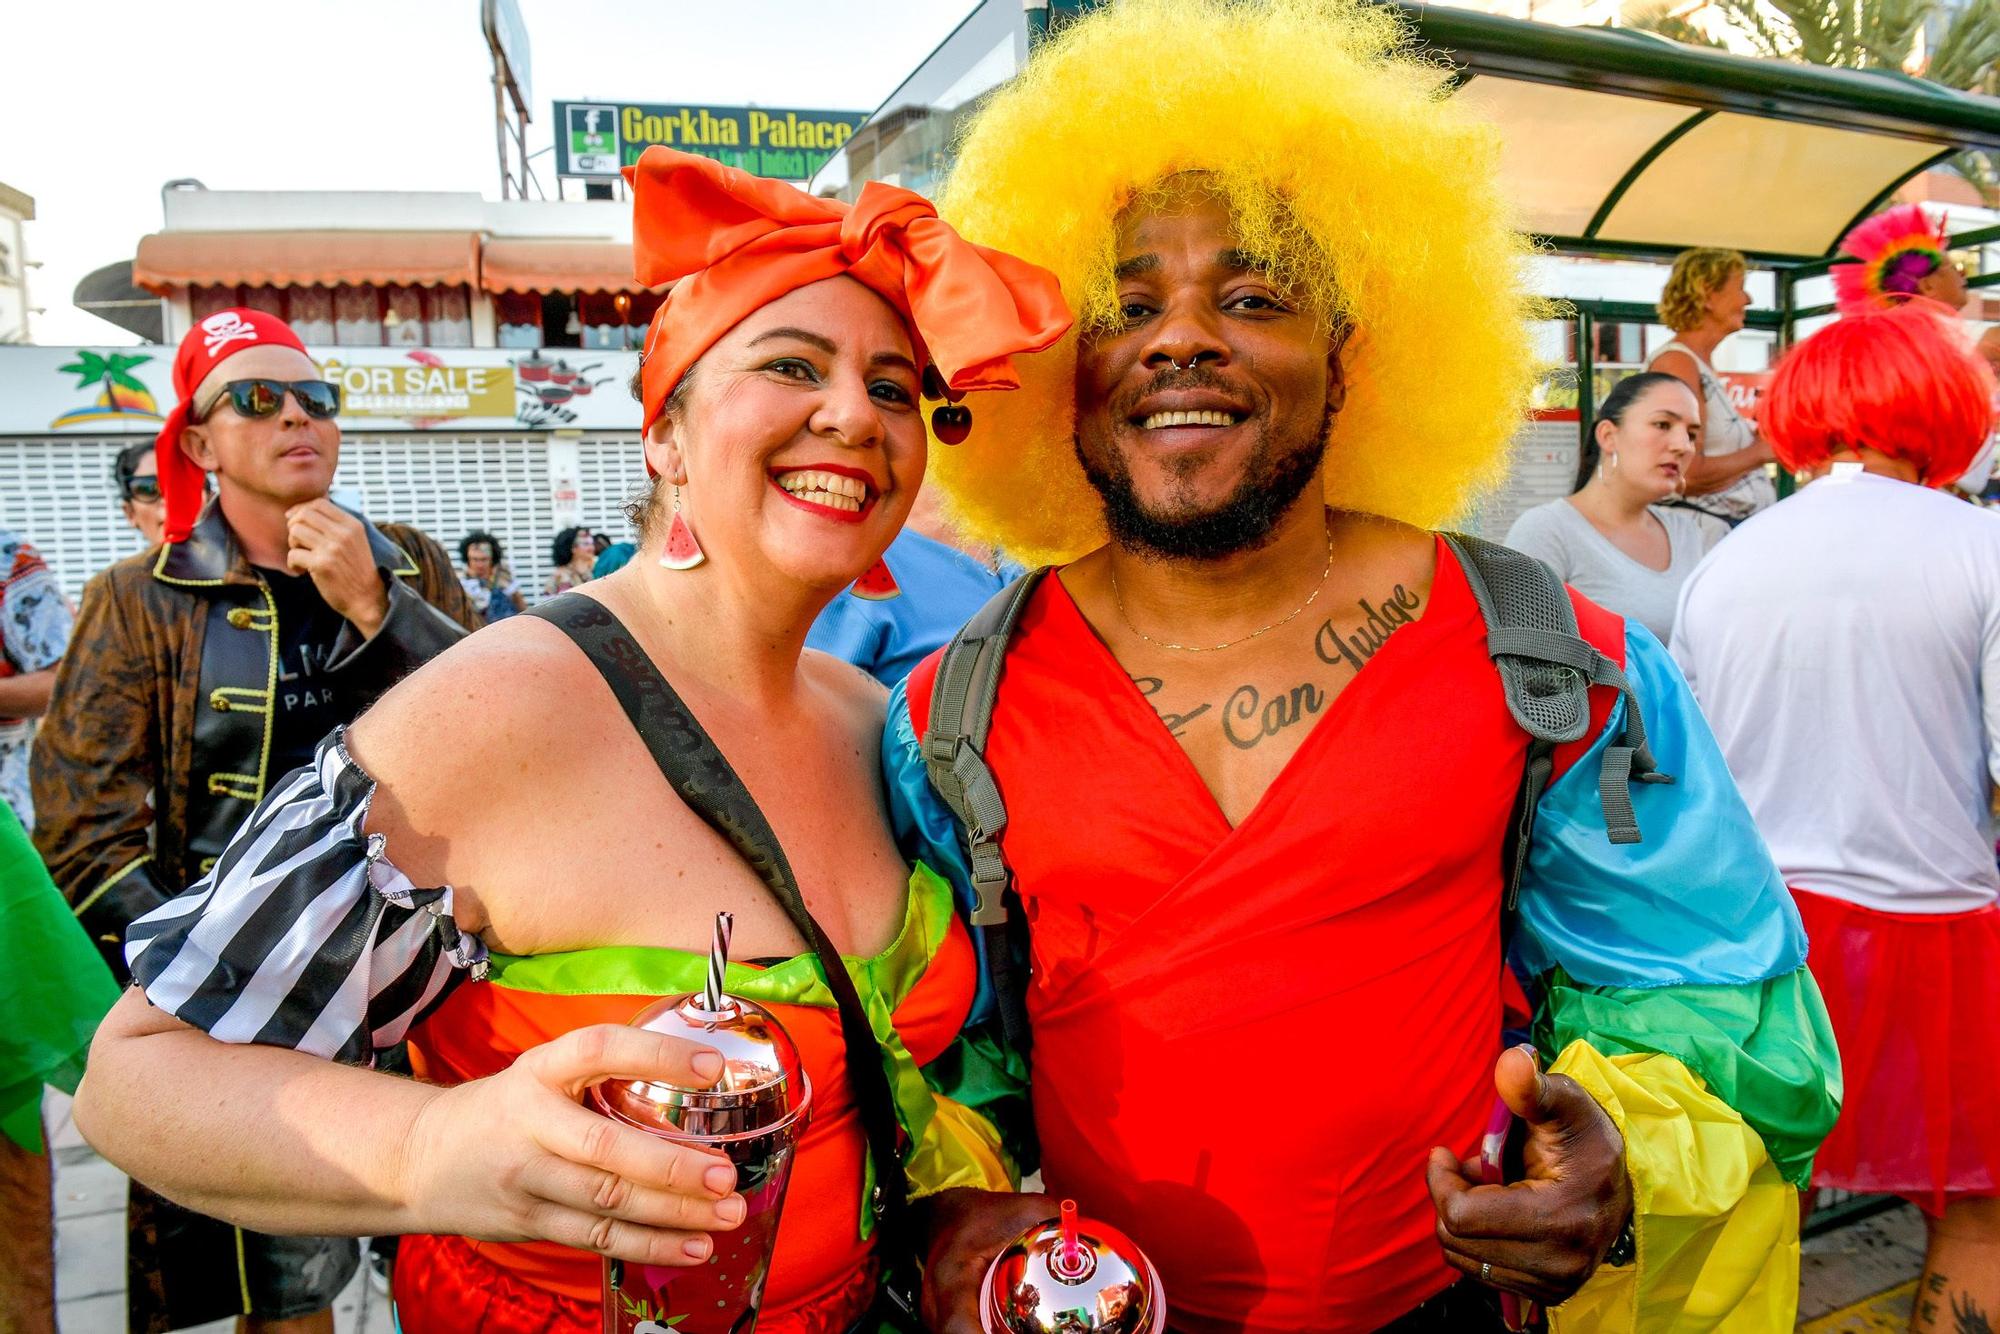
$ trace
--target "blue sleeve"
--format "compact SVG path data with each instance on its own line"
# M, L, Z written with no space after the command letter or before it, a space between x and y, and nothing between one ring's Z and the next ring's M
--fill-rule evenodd
M1647 629L1628 621L1625 672L1640 703L1647 739L1659 769L1673 776L1673 783L1632 783L1631 796L1643 841L1615 846L1608 838L1597 789L1604 751L1624 730L1623 700L1586 753L1545 791L1539 803L1519 904L1518 958L1535 975L1559 967L1578 982L1597 987L1653 988L1685 984L1737 984L1763 981L1796 970L1805 963L1806 939L1796 908L1684 680L1667 652Z
M888 675L890 626L885 620L874 616L844 592L835 598L816 619L807 636L806 646L839 658L867 672L885 684L894 684L901 674Z
M911 717L905 679L892 688L882 742L882 773L892 829L904 858L925 864L951 884L962 917L969 915L973 902L969 864L960 827L947 806L931 786ZM971 933L979 964L977 992L966 1026L983 1022L993 1014L993 1000L981 932Z

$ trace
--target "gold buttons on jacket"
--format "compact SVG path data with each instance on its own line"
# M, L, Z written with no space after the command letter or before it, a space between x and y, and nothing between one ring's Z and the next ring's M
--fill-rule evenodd
M222 689L212 690L209 700L211 708L218 712L228 712L231 707L230 701Z
M227 613L226 620L231 627L241 630L252 628L254 612L248 608L234 608Z

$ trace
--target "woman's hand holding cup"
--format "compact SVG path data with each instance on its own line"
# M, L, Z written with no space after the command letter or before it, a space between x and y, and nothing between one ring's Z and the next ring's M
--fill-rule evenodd
M659 1081L690 1087L709 1087L721 1073L722 1057L712 1049L626 1025L597 1025L573 1031L526 1052L499 1074L438 1091L415 1120L400 1174L405 1205L416 1222L411 1230L502 1240L546 1240L628 1261L668 1267L705 1263L714 1248L708 1234L740 1225L746 1204L735 1192L735 1169L726 1159L615 1122L579 1104L586 1088L608 1079Z

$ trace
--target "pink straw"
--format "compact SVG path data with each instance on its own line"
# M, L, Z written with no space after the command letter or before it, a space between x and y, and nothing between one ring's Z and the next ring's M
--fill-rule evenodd
M1061 1246L1057 1267L1059 1273L1075 1274L1082 1264L1081 1248L1078 1239L1077 1221L1078 1211L1074 1200L1066 1199L1061 1202L1060 1211Z

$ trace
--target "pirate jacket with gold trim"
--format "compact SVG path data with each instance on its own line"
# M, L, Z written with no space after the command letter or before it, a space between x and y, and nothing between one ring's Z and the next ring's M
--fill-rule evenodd
M278 775L267 771L278 648L275 610L269 591L235 543L218 505L211 504L188 538L116 563L90 581L31 759L37 845L52 875L120 977L126 976L120 945L126 925L200 877ZM414 527L367 525L369 543L389 590L388 614L372 639L344 625L329 667L362 707L479 624L443 548Z

